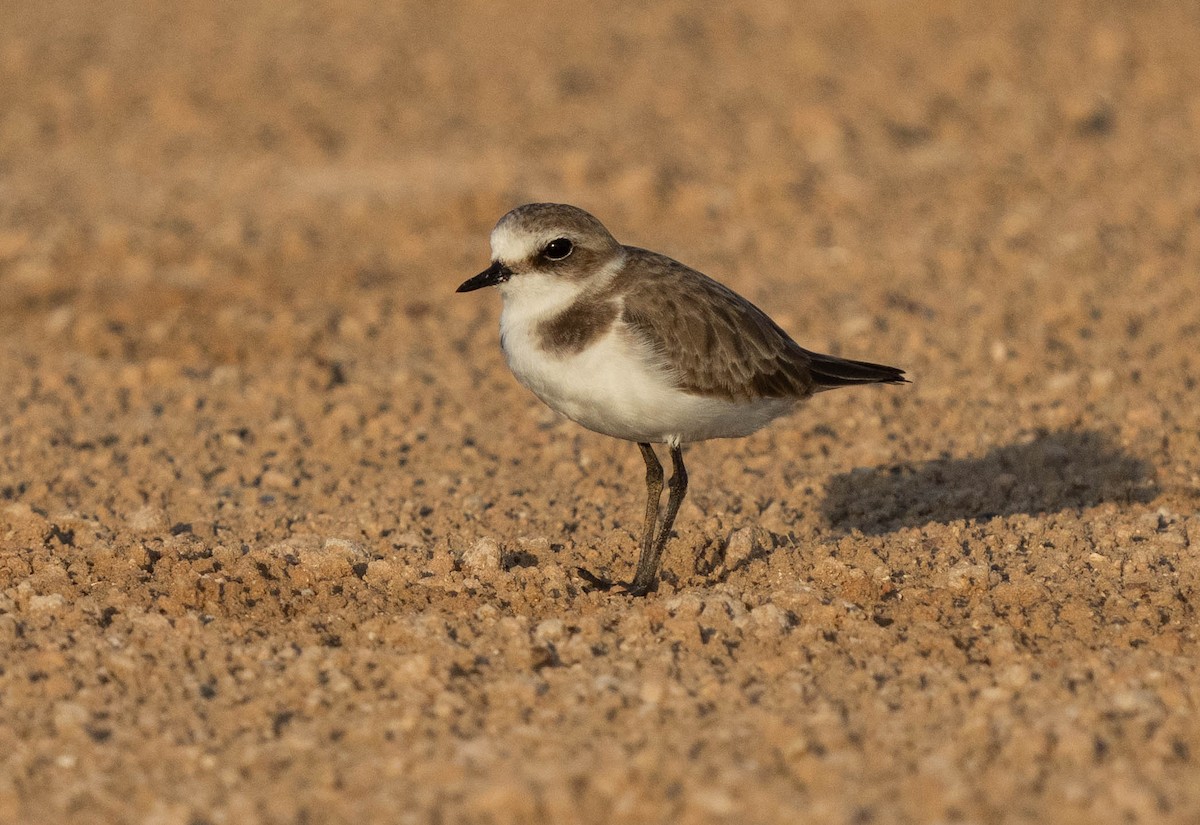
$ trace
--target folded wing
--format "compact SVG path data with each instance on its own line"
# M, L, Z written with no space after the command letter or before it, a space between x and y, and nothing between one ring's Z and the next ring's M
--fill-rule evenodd
M901 369L810 352L799 346L761 310L716 281L672 259L640 249L629 248L629 256L639 276L620 284L623 304L622 319L646 345L673 369L680 390L740 402L768 398L804 398L820 390L870 383L905 383Z

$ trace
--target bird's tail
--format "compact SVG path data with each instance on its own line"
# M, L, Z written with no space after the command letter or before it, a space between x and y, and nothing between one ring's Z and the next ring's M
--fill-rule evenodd
M818 391L842 387L878 383L898 384L910 382L904 377L905 371L894 367L805 351L810 361L810 370Z

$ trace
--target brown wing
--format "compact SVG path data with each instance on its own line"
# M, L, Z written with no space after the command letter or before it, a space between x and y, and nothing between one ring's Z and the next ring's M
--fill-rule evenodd
M613 286L623 294L623 320L674 368L680 390L739 402L765 398L804 398L817 391L873 383L907 383L902 369L811 352L799 346L761 310L720 283L672 259L645 250L627 247L630 262Z
M668 257L630 247L626 273L636 269L637 279L618 277L623 301L623 320L674 368L680 390L735 401L745 401L763 398L805 398L818 388L811 371L811 357L762 311L714 280Z

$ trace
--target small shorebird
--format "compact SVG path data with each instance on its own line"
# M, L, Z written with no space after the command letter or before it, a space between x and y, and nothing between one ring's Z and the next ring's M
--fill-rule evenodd
M492 265L457 288L458 293L498 285L503 301L500 325L501 347L516 378L550 407L592 431L638 443L646 466L647 500L640 558L632 581L621 586L631 595L644 595L656 586L660 559L688 485L682 450L684 443L750 435L818 391L874 383L907 383L902 369L811 352L800 347L760 309L718 282L664 255L620 244L596 218L576 206L534 202L504 214L491 233ZM667 444L673 467L666 510L657 529L664 473L652 444ZM604 590L613 585L581 569L580 574Z

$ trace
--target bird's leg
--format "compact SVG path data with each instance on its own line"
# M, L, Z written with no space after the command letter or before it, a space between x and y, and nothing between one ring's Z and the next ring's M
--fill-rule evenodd
M647 495L643 533L641 543L641 559L650 553L654 544L664 478L663 469L652 446L647 443L638 443L646 465L646 481Z
M653 544L643 543L643 549L633 581L624 588L631 595L644 595L654 588L657 582L660 559L670 535L674 521L687 490L687 472L683 461L682 448L678 445L671 445L670 450L674 473L668 483L669 493L668 501L662 524L657 537ZM649 459L647 459L648 473L647 477L648 493L650 490L650 474ZM661 491L661 466L658 478L659 491ZM644 455L649 449L649 445L642 445ZM650 513L648 504L647 517Z
M644 527L641 542L641 555L639 565L639 570L652 552L655 542L657 523L664 477L663 469L652 446L648 443L638 442L646 467L646 481L647 495ZM579 568L578 573L594 587L603 590L608 590L613 586L613 582L601 578L583 568Z

